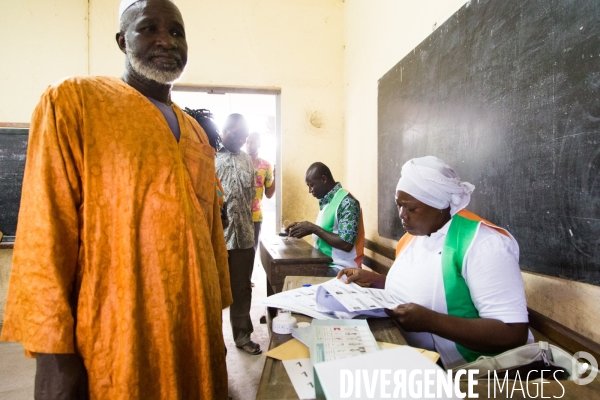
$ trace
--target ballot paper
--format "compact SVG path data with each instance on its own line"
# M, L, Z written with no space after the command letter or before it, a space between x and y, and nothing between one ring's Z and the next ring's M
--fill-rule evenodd
M341 321L313 321L311 325L310 354L313 365L324 362L341 359L378 351L379 347L366 320Z
M283 309L306 315L319 320L329 320L338 318L333 311L325 311L319 310L316 301L316 295L319 285L314 285L309 287L305 287L289 290L272 295L251 304L254 306L263 306Z
M384 289L377 289L361 287L354 283L344 284L345 275L340 279L335 278L318 286L315 301L317 305L317 310L322 311L326 310L342 312L351 312L376 311L374 316L378 316L385 317L384 308L393 308L399 305L400 301L394 297L392 293Z
M305 345L310 347L311 324L306 322L299 322L292 330L292 336L299 341Z
M284 360L282 362L290 379L299 398L300 399L313 399L316 397L314 385L314 375L311 361L307 358L300 359Z
M388 317L383 309L395 307L401 303L388 291L381 289L364 288L352 283L344 283L345 275L340 279L334 278L321 284L289 290L273 295L253 303L253 306L263 306L279 308L306 315L318 320Z

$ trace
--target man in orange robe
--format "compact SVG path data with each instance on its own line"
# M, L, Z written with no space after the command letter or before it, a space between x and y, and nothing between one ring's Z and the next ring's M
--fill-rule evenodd
M121 29L116 42L127 57L123 78L95 77L66 79L45 91L33 115L2 340L20 341L28 353L37 355L36 398L71 399L89 397L93 399L190 399L227 398L227 376L221 312L232 303L226 249L215 187L214 151L201 127L169 100L172 83L182 74L188 56L182 17L176 6L168 0L131 0L121 8Z

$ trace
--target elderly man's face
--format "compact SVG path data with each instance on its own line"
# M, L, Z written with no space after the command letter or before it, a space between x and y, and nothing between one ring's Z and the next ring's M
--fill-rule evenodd
M146 0L135 4L124 13L124 18L128 18L126 30L124 34L126 45L126 54L132 67L139 75L156 82L163 84L169 84L177 80L183 73L187 60L187 45L183 20L179 10L170 0Z

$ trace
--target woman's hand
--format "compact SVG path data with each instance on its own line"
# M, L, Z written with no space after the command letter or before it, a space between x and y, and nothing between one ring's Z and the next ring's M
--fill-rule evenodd
M385 287L386 276L378 273L356 268L347 268L342 270L338 273L337 278L339 279L345 274L347 278L344 282L347 284L353 282L362 287L369 287L373 288L382 289Z
M399 323L402 328L403 329L408 332L431 332L436 318L437 313L424 307L414 303L408 303L397 306L393 309L385 309L386 314Z
M397 322L407 332L428 332L457 343L471 350L484 353L501 353L525 344L528 337L528 323L504 323L498 320L486 318L463 318L435 312L417 304L407 303L394 308L385 310L388 315Z

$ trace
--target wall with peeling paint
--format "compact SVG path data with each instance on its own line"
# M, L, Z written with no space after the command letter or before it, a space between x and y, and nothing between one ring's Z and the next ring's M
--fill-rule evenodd
M345 133L346 187L360 199L364 215L366 237L379 243L395 247L395 241L377 236L377 82L383 75L464 4L465 0L435 0L404 2L392 0L346 0L344 18L345 53L344 59L345 113ZM600 287L538 274L523 272L528 304L533 309L595 341L600 343L600 316L597 312L600 299Z

